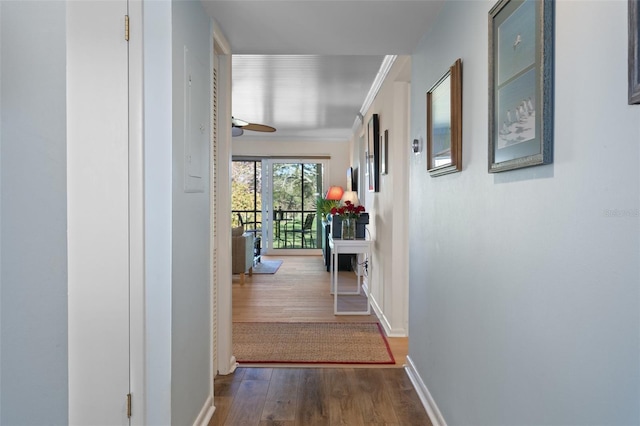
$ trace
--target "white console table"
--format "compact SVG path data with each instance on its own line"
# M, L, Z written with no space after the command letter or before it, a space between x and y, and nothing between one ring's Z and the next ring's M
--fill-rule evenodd
M356 267L357 287L356 291L339 291L338 282L338 258L339 254L366 254L369 262L371 258L371 248L374 241L362 239L346 240L335 238L330 233L329 240L329 246L332 251L332 263L331 267L332 273L332 282L331 291L334 296L334 315L368 315L371 313L369 300L371 282L367 283L366 289L363 290L361 269L360 265ZM366 310L358 311L338 311L338 295L352 295L354 296L361 295L363 291L366 299Z

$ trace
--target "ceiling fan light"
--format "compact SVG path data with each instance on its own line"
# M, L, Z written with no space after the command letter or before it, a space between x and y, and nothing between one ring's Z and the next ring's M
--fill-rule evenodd
M232 125L238 127L243 127L248 125L249 123L249 122L239 119L232 117Z
M242 128L240 127L238 127L232 126L232 137L240 136L243 135L244 132Z

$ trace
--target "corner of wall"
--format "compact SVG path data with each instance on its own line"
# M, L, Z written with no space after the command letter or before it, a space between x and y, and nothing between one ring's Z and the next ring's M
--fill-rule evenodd
M416 367L411 358L412 357L407 356L407 365L405 366L405 370L415 389L431 421L433 426L447 426L444 418L431 394L416 368Z
M2 57L0 53L0 241L2 241L2 198L2 172L3 168L1 167L2 161L2 125L3 121L2 106L2 64L3 66ZM2 418L2 371L2 339L0 338L0 422ZM2 244L0 243L0 312L2 312L2 287L3 281L1 272L4 268L2 266ZM3 52L2 45L2 2L0 2L0 52ZM2 315L0 313L0 337L3 335L2 330Z

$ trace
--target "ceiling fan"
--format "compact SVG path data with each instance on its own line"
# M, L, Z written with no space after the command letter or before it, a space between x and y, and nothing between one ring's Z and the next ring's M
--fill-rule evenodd
M241 136L244 132L244 130L256 131L261 132L275 132L276 130L275 128L267 125L254 123L250 123L246 121L232 117L231 124L232 122L232 137Z

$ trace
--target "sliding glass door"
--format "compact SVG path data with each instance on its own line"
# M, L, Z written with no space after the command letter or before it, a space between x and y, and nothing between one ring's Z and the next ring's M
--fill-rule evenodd
M323 179L327 165L326 160L284 159L234 159L232 163L232 222L235 226L243 224L246 231L252 231L261 237L261 254L290 254L319 253L322 246L321 218L316 217L316 197L322 193Z
M267 242L267 249L274 252L301 253L301 251L317 250L322 247L320 221L316 214L316 198L322 191L325 162L317 160L284 160L270 159L263 161L263 176L268 189L270 210L268 216L269 227L272 231Z

